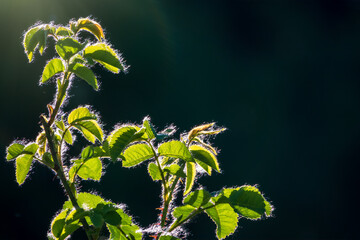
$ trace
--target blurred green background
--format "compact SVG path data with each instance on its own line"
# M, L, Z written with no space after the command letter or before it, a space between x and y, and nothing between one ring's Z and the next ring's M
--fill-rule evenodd
M128 74L114 75L100 68L94 70L100 76L101 90L95 93L84 81L75 81L71 93L71 101L63 110L68 111L79 105L91 105L100 113L106 130L110 131L116 123L140 122L144 116L150 115L154 124L160 129L173 122L182 133L195 125L213 121L230 129L213 141L221 150L219 159L223 173L201 178L199 183L212 192L228 185L257 184L275 206L274 218L256 222L240 219L238 232L227 239L356 239L358 201L355 195L359 188L356 183L360 153L360 83L359 79L360 33L360 2L354 0L290 1L134 0L0 0L1 55L0 74L0 152L4 159L0 161L1 211L0 240L25 239L44 239L52 217L66 199L53 174L39 164L34 165L31 175L22 187L17 186L13 164L5 161L5 148L15 139L34 139L40 130L38 123L40 114L46 112L46 104L53 100L54 83L39 87L38 83L44 65L54 52L52 43L43 57L37 56L34 63L29 64L21 46L23 32L37 21L65 24L72 18L91 16L100 22L106 30L106 35L115 48L120 49L130 68ZM102 196L120 203L126 203L130 212L143 228L154 222L158 215L160 184L152 182L146 171L145 165L129 170L110 164L100 183L92 182L84 184L83 191L100 191ZM204 215L198 217L186 227L192 232L188 239L197 240L215 240L215 224ZM83 234L79 233L72 239L83 239ZM82 148L74 148L73 153L77 155Z

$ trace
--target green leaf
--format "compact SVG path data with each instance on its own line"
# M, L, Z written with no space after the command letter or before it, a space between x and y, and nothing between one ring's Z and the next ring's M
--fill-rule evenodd
M24 149L22 154L27 154L34 155L37 151L39 146L35 143L28 143L30 144L26 145Z
M145 131L147 135L149 140L156 138L156 132L150 121L150 120L147 116L143 121L143 126L145 127Z
M103 43L99 43L89 46L84 49L84 57L86 58L90 58L98 62L104 66L106 68L111 71L115 73L119 73L119 72L124 70L124 66L122 65L120 57L117 54L111 47Z
M54 168L54 162L52 158L51 153L47 152L45 152L42 157L42 161L48 166L52 168Z
M68 128L65 132L64 137L65 142L66 142L71 145L73 144L73 138L71 133L69 129Z
M189 149L194 158L198 161L196 162L201 162L209 166L218 172L220 172L219 165L216 156L211 152L205 148L201 146L197 145L191 145Z
M87 67L79 63L74 63L68 68L70 68L69 70L75 74L78 77L84 80L91 86L95 89L93 90L98 90L98 85L97 80L93 72Z
M103 140L103 132L99 124L94 120L89 120L85 121L81 121L74 124L74 127L81 131L86 139L93 143L95 143L95 136L101 143Z
M114 211L109 211L111 212L106 213L104 217L106 223L108 223L108 224L116 226L121 224L122 220L122 219L118 212Z
M57 28L55 34L55 35L63 37L69 37L73 35L73 32L69 29L65 27L60 26L60 27Z
M265 199L257 188L253 186L246 185L241 187L237 190L232 192L229 198L231 204L235 211L245 218L252 219L260 219L264 214L271 215L271 205L267 203Z
M134 140L134 137L139 128L135 126L124 126L117 129L116 129L110 134L108 138L110 154L112 161L116 161L119 156L129 143Z
M190 152L184 143L179 141L170 141L168 142L162 143L158 149L158 151L161 156L165 156L183 159L183 160L188 161L193 161L192 156Z
M151 177L153 180L154 181L162 180L161 179L161 175L160 171L158 167L155 163L151 162L150 164L149 162L148 168L148 172Z
M80 192L82 193L78 193L76 197L80 208L87 209L93 209L97 207L97 205L101 203L102 204L106 203L104 199L97 195L85 192ZM65 202L63 206L63 210L70 209L74 208L70 200L69 200Z
M91 211L90 218L91 222L93 223L96 228L101 228L104 223L104 217L99 213L95 211L93 211L92 213Z
M59 39L56 44L55 47L56 50L60 57L65 60L68 60L73 56L83 49L84 46L76 40L73 38L68 37L68 38Z
M93 20L86 18L80 18L75 25L75 33L76 33L81 30L85 30L90 32L91 33L100 41L104 36L103 30L100 24Z
M87 160L78 168L77 175L83 179L86 180L90 178L91 179L98 181L100 180L102 173L102 163L99 158L92 158Z
M140 164L140 163L153 157L154 157L154 153L150 147L146 144L135 144L126 149L123 154L125 159L123 162L123 167L131 167Z
M164 171L169 173L173 175L175 175L181 178L186 178L186 175L179 165L175 164L173 164L164 168Z
M203 206L208 203L211 198L211 196L209 192L203 189L199 190L192 192L184 199L184 204L187 204L192 206L196 208Z
M201 166L201 168L205 170L208 174L209 175L211 176L212 172L212 168L208 165L200 161L195 158L196 159L194 159L196 163L200 166Z
M44 83L56 74L64 71L65 69L65 68L61 59L57 58L54 58L47 63L43 71L41 82Z
M160 236L159 240L182 240L179 238L177 238L173 236L168 235L166 236Z
M237 227L238 220L238 216L231 206L229 204L223 203L225 204L219 204L211 208L209 208L205 210L209 217L214 221L217 226L216 234L218 238L218 239L222 239L234 233Z
M186 218L193 212L197 209L196 208L190 205L183 205L185 206L176 207L173 212L173 215L177 220L178 221L182 220Z
M7 149L7 154L6 158L8 161L16 158L20 155L21 155L25 147L23 144L15 143L11 144Z
M184 196L190 192L193 186L195 180L196 172L196 167L195 163L191 162L186 162L186 176L187 174L186 181L184 195Z
M273 209L274 209L272 205L267 201L265 201L265 213L267 217L270 217L272 214Z
M68 123L71 125L77 122L87 120L96 120L97 118L95 114L91 113L89 109L85 107L80 107L75 109L69 114L68 119ZM65 130L64 128L63 130Z
M32 28L28 30L25 34L25 36L23 41L24 49L30 63L33 59L33 55L37 47L39 46L39 50L40 54L42 54L45 48L47 35L47 31L44 29L44 25L40 25Z
M60 237L62 232L65 225L65 220L70 211L67 209L62 211L52 220L51 227L51 231L53 235L57 238L59 238Z
M33 155L27 154L23 154L16 158L16 179L19 185L23 184L27 176L31 166L33 158Z

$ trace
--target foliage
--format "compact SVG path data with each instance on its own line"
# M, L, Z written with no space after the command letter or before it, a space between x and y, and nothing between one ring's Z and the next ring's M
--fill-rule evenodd
M239 217L255 220L271 216L273 208L256 186L245 185L240 187L224 188L216 192L209 192L205 189L196 189L196 180L204 174L211 175L213 171L221 173L216 150L208 141L209 136L215 136L226 129L216 128L214 122L195 127L178 139L174 138L175 127L170 127L158 132L147 116L140 125L133 124L117 126L109 135L105 134L99 121L99 117L88 106L81 106L66 114L59 114L70 87L72 78L83 80L91 86L94 90L98 90L98 81L91 68L98 63L115 74L126 70L126 66L119 53L107 43L101 25L90 18L81 18L64 26L49 24L42 24L31 27L25 34L23 43L29 62L33 61L35 53L43 54L49 39L54 41L57 55L46 64L40 81L41 85L55 79L57 88L54 105L47 105L49 112L47 116L40 115L41 131L35 139L27 144L15 141L7 149L7 160L16 162L16 180L19 185L23 184L34 162L42 163L56 174L64 188L68 199L52 221L48 235L49 239L65 239L80 228L84 229L90 240L100 239L105 234L103 229L107 229L107 237L112 240L129 239L141 239L147 236L162 240L175 240L184 237L177 229L199 214L205 213L216 225L216 237L221 240L235 232ZM81 182L87 180L101 181L105 161L110 161L128 168L141 164L147 164L149 174L153 181L161 181L162 191L162 202L161 213L156 223L147 229L143 229L135 223L130 215L120 206L97 195L85 192L79 192ZM73 158L70 163L64 162L64 157L71 146L75 143L74 132L80 133L90 144L82 149L80 157ZM89 31L94 37L85 40L77 36L80 31ZM182 206L174 206L174 202L177 197L183 198ZM183 192L178 196L177 192Z

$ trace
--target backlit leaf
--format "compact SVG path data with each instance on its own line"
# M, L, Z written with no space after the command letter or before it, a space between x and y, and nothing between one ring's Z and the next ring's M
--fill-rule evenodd
M173 175L175 175L181 178L186 178L186 175L179 165L175 164L173 164L164 168L164 171L169 173Z
M96 120L97 118L95 114L91 113L89 109L85 107L80 107L78 108L77 108L72 111L71 112L68 117L68 123L71 125L77 122L87 120Z
M136 144L131 146L125 150L123 155L124 155L125 160L123 160L123 167L131 167L140 164L140 163L153 157L154 157L154 154L151 148L146 144Z
M33 56L35 51L38 46L40 54L42 54L44 50L46 44L47 32L44 25L39 25L28 30L25 34L25 36L23 42L23 43L26 55L27 54L29 62L33 61Z
M192 156L190 152L186 146L183 142L177 141L173 140L175 141L164 142L166 143L161 144L159 148L158 147L158 151L161 156L165 156L183 159L183 160L188 161L193 161Z
M150 164L149 162L148 168L148 172L152 179L155 181L161 180L161 175L160 171L158 167L155 163L151 162Z
M55 34L55 35L65 37L69 37L73 35L73 32L69 29L65 27L64 27L61 26L57 28Z
M83 179L85 180L89 179L89 178L97 181L100 180L102 173L102 163L99 158L92 158L85 161L80 166L77 172L77 175Z
M78 77L84 80L91 86L95 89L93 90L98 90L98 85L97 80L93 72L87 67L79 63L74 63L73 65L72 63L69 70L75 74Z
M101 143L103 140L103 132L99 124L94 120L89 120L85 121L81 121L74 124L74 127L81 131L86 139L93 143L95 143L95 136Z
M238 220L238 216L230 205L226 203L222 203L224 204L219 204L211 208L209 208L205 210L209 217L214 221L217 226L216 233L218 239L222 239L232 234L233 234L237 227Z
M23 144L15 143L11 144L7 149L7 154L6 158L8 161L14 159L20 155L24 151L22 150L26 147Z
M207 191L203 189L201 189L190 193L184 200L184 204L187 204L192 206L196 208L203 206L208 203L211 197L210 193Z
M220 172L219 165L216 156L211 152L205 148L201 146L197 145L193 145L189 148L191 152L191 153L198 163L199 161L211 167L218 172Z
M100 39L105 37L104 36L103 30L100 24L93 20L86 18L79 18L76 24L76 32L81 30L85 30L90 32L95 35L98 40L102 40Z
M190 205L183 205L185 206L176 207L173 212L173 216L178 219L176 220L178 221L182 220L186 218L190 215L190 214L196 210L196 208Z
M84 46L74 39L69 37L70 38L66 38L60 39L58 40L55 46L55 48L60 57L65 60L68 60L77 53L82 50Z
M119 56L117 54L111 47L103 43L96 43L98 44L91 45L85 48L84 51L84 57L86 58L90 58L98 62L104 66L106 68L111 71L115 73L119 73L119 72L124 70L124 67Z
M56 74L64 71L65 69L65 68L61 59L57 58L54 58L47 63L43 71L41 82L44 83Z
M136 132L140 129L136 126L124 126L117 129L116 129L112 132L111 133L108 138L110 154L113 161L115 161L126 147L135 137Z
M27 176L31 166L33 158L33 155L27 154L23 154L16 158L16 179L19 185L23 184Z
M185 187L184 196L190 192L193 186L195 180L196 172L196 167L195 163L191 162L186 162L186 180Z

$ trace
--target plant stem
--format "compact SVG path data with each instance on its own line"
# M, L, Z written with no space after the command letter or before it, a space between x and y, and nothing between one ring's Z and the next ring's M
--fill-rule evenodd
M65 189L66 193L70 199L75 209L79 211L80 207L77 202L76 198L72 191L70 186L68 183L63 170L62 165L60 162L61 161L58 157L55 146L53 141L52 132L49 123L46 122L45 116L41 115L40 118L41 123L44 128L49 147L51 154L53 158L55 167L54 168L61 182ZM82 224L89 239L89 240L93 240L93 239L90 232L90 227L86 221L85 218L81 218L80 221Z
M52 125L61 106L68 88L69 83L69 79L71 75L72 74L66 71L67 72L64 72L62 83L58 88L58 92L56 100L55 107L52 113L48 122L49 127L50 126Z

